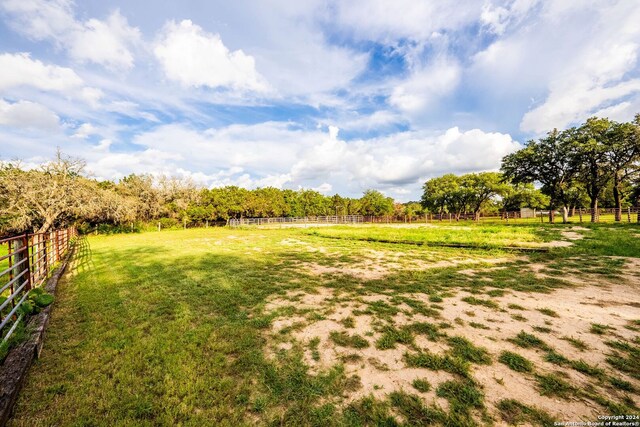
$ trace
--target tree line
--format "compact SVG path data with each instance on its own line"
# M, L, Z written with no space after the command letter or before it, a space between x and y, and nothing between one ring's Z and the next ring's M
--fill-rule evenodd
M310 189L291 190L268 187L251 190L235 186L216 188L201 188L188 179L133 174L116 181L98 181L85 175L85 162L58 153L55 158L36 169L26 170L19 163L11 162L0 163L0 233L4 235L30 231L41 232L73 223L91 229L99 225L130 227L133 223L160 223L162 227L173 227L184 223L197 224L246 217L293 217L339 215L369 215L374 216L391 215L398 210L392 199L375 190L366 190L361 198L342 197L338 194L327 196Z
M571 206L584 206L584 200L588 198L588 206L591 210L591 222L598 222L598 208L609 193L613 200L610 206L615 208L616 221L620 221L623 203L637 205L640 194L640 113L632 122L620 123L604 118L591 118L581 125L560 131L555 129L542 138L529 141L524 148L503 158L501 169L506 179L514 183L537 183L540 187L541 192L549 197L550 221L553 222L553 212L557 209L562 209L563 221L566 222Z
M554 222L555 211L561 208L564 223L576 208L590 208L592 222L598 222L598 206L614 207L616 221L620 221L623 206L637 206L640 202L640 114L632 122L620 123L604 118L591 118L581 125L560 131L555 129L540 139L528 141L524 148L503 158L500 172L471 173L459 176L451 174L428 180L423 186L422 207L439 214L449 213L457 217L472 214L477 217L483 210L496 209L511 211L525 207L537 209L549 209L549 222Z

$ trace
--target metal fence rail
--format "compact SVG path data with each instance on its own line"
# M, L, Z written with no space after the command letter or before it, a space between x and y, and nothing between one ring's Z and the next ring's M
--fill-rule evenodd
M285 224L344 224L363 223L364 217L360 215L344 215L342 216L319 216L297 217L286 217L264 218L250 218L230 219L228 223L229 226L234 227L252 225Z
M405 215L371 216L365 215L289 217L261 218L250 218L230 219L227 224L232 227L255 225L284 224L348 224L371 223L419 223L465 221L488 222L504 221L508 222L513 220L529 222L548 222L548 210L539 210L537 211L510 211L494 212L489 214L483 213L429 213L409 216ZM595 218L600 222L614 222L618 218L619 222L640 222L640 207L625 207L618 211L614 208L598 208L595 212ZM569 209L569 220L573 222L587 222L591 220L592 210L583 208ZM556 210L555 219L559 223L562 218L562 211Z
M27 234L6 238L0 240L0 336L3 343L9 339L24 316L20 309L27 299L32 289L42 286L57 263L64 257L77 233L74 227L43 233Z

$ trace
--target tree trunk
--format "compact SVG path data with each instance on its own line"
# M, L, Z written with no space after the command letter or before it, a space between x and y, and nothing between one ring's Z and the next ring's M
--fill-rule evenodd
M619 190L620 180L617 172L614 175L613 193L615 205L615 221L620 223L621 219L622 213L620 194Z
M38 233L42 233L46 232L50 230L55 220L55 217L45 217L45 221L41 227L35 232Z
M591 200L591 205L590 203L591 209L591 222L594 223L598 222L598 215L597 211L598 207L598 198L596 197Z
M569 214L569 217L573 217L575 214L576 207L575 205L571 207L571 210Z
M565 204L565 206L563 206L563 223L567 223L568 221L568 208Z
M555 208L550 208L549 211L548 216L549 214L549 223L554 223L555 221Z

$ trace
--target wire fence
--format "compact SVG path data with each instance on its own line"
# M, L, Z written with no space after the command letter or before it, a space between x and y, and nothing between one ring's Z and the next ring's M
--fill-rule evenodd
M2 344L9 339L24 316L24 312L21 308L29 296L31 290L42 286L58 263L67 253L77 233L74 227L43 233L26 234L0 239L0 335Z
M251 218L230 219L227 224L231 227L261 225L298 225L317 224L354 224L364 222L364 216L360 215L345 215L341 216L317 216L295 217Z
M344 224L360 224L364 223L385 224L396 224L403 223L410 224L470 221L491 223L500 222L533 223L538 222L542 223L548 221L549 215L549 210L522 210L520 211L507 211L487 213L428 213L417 215L389 215L383 216L361 215L331 216L285 217L261 218L250 218L230 219L227 224L232 227L274 225L293 226ZM567 213L569 222L590 222L593 216L597 222L640 222L640 207L627 207L619 210L615 208L601 208L594 210L582 208L570 209ZM553 215L556 221L562 221L562 211L554 211Z

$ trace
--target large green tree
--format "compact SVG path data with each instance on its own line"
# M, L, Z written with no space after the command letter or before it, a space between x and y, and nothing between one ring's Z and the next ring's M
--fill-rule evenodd
M555 129L536 141L531 139L524 148L503 158L501 169L507 179L516 184L538 182L541 186L541 191L549 197L549 221L554 223L554 211L560 206L563 210L563 221L568 222L568 192L576 180L581 166L575 162L573 154L575 149L574 138L575 129L561 132Z
M365 191L360 201L361 205L361 211L363 215L380 216L391 215L394 211L394 203L392 198L384 196L380 191L370 189Z
M612 190L615 208L615 221L621 221L622 201L624 194L624 190L631 178L638 174L640 158L640 113L635 118L634 122L628 123L614 123L604 142L607 157L606 162L613 176Z

